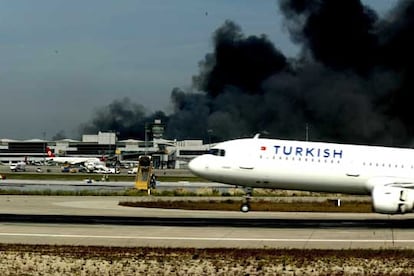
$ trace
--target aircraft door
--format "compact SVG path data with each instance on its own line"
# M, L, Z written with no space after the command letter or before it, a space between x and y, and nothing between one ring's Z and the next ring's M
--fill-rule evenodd
M239 168L245 170L250 170L254 169L254 163L255 163L253 151L249 148L250 149L246 149L240 156L240 158L237 162L239 163Z
M346 166L346 175L352 177L359 177L360 175L360 169L355 162L355 161L351 160L353 161L348 162L350 163Z

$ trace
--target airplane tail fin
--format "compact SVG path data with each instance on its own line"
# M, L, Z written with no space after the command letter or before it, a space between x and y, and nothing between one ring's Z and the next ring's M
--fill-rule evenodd
M55 157L54 153L53 153L49 147L46 147L46 152L49 158L50 157Z

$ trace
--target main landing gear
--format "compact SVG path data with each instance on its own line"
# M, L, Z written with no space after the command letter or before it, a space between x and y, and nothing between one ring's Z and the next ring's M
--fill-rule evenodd
M252 195L253 189L250 187L245 187L244 190L246 194L244 197L244 200L241 205L240 210L241 212L245 213L249 212L251 208L250 206L250 202Z

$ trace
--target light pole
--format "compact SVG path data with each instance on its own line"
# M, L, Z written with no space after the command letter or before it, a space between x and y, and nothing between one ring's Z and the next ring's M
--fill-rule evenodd
M210 150L211 146L211 133L214 131L211 129L209 129L207 130L208 134L209 143L208 150Z
M46 163L46 133L47 132L43 131L43 165L47 164Z
M148 150L148 143L147 145L148 141L148 135L147 137L148 128L147 130L148 125L149 124L145 123L145 134L144 132L145 138L145 150L144 152L146 157Z

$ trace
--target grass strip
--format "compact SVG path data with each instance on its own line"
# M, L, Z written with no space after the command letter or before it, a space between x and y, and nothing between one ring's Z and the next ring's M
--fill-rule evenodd
M339 212L362 213L368 213L372 212L372 202L348 201L342 202L341 206L335 206L331 200L329 200L318 202L311 201L297 202L279 202L264 200L255 200L251 202L251 211L258 211L289 212ZM166 200L144 201L139 201L135 202L125 201L119 202L120 206L153 208L173 209L196 210L211 210L234 211L240 210L241 200L228 199L226 200Z
M330 249L273 249L265 248L261 249L249 248L184 248L179 247L175 248L167 247L124 247L102 246L49 245L13 244L0 243L0 252L10 251L19 252L29 252L45 254L52 254L66 256L90 258L98 256L112 259L117 256L121 257L123 256L127 257L133 255L137 257L152 256L158 255L163 256L173 255L174 259L175 254L186 255L190 255L194 259L212 256L224 257L225 256L237 259L245 259L252 256L258 256L271 259L276 256L279 257L283 256L291 258L291 261L313 258L325 258L334 257L334 259L359 258L368 259L374 259L397 260L401 258L405 258L414 259L414 250L406 249Z
M72 191L62 190L52 190L48 189L38 190L28 190L26 191L10 189L0 189L0 195L22 195L45 196L146 196L148 195L146 191L140 191L135 189L121 190L117 191L103 190L76 190Z
M95 174L78 173L74 174L68 173L1 173L1 175L6 177L6 179L29 180L61 180L74 181L87 179L89 178L98 181L102 179L103 175ZM207 180L194 176L165 176L161 175L157 177L157 181L168 182L188 181L189 182L204 182ZM135 182L135 175L115 174L111 174L107 176L110 181L131 182Z

